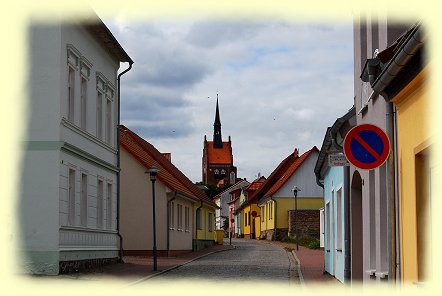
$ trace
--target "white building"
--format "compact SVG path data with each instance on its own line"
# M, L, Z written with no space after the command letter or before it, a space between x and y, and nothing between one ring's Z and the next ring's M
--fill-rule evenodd
M215 203L219 208L215 210L215 226L217 230L222 229L224 222L224 220L228 219L229 214L228 210L230 206L226 203L231 200L231 192L239 188L242 188L247 186L250 184L247 180L243 179L245 180L240 180L236 183L220 193L215 196L214 196L213 200Z
M40 274L57 274L69 268L78 268L86 264L99 264L119 258L120 239L118 233L118 181L119 163L117 127L119 123L118 70L121 62L128 62L131 66L133 62L98 16L90 22L74 22L45 25L35 24L29 28L29 96L27 138L24 144L20 200L18 206L20 233L20 255L25 272Z

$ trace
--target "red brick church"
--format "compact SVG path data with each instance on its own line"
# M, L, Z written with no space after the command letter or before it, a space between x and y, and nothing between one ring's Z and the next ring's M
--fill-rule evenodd
M233 160L232 145L230 135L228 141L223 142L221 132L221 124L219 112L218 97L217 97L215 121L214 124L214 128L213 141L207 141L206 134L204 137L204 142L202 162L202 179L203 183L216 185L219 187L226 185L233 185L236 181L237 169L233 164Z

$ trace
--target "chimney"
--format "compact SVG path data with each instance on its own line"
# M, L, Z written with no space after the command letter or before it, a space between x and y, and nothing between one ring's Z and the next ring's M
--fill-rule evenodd
M170 162L171 162L171 153L160 153Z
M294 157L299 157L299 152L298 148L295 148L294 151Z

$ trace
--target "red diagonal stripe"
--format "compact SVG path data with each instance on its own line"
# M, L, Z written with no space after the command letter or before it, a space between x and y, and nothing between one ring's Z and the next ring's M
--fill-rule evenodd
M374 158L375 156L376 160L380 158L381 156L368 144L356 133L355 132L354 139L357 140Z

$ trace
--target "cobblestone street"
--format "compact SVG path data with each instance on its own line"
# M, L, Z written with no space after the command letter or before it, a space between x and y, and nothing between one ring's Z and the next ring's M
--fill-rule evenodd
M171 280L184 280L195 279L213 281L247 281L274 282L292 284L299 284L298 267L292 254L281 247L263 243L252 240L237 240L233 239L232 243L237 248L225 252L215 253L199 259L173 270L155 277L143 283L164 281Z

